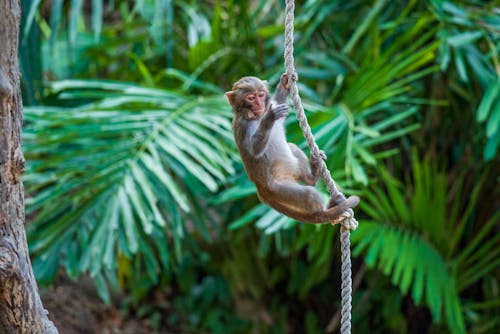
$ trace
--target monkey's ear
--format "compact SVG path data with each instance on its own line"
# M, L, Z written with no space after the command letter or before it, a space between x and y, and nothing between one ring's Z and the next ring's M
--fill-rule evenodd
M235 93L234 91L229 91L225 93L225 95L228 101L231 105L233 105Z

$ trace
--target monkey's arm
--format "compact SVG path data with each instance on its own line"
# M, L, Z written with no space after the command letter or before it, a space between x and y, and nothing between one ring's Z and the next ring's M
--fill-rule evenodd
M279 82L276 88L275 93L273 97L273 100L278 104L286 104L287 100L287 98L290 89L288 85L288 77L286 73L285 73L281 75L280 82Z

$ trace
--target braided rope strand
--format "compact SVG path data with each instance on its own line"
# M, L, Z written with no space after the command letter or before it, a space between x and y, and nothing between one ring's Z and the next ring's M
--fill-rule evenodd
M340 232L341 250L341 323L341 334L347 334L351 333L351 320L352 286L352 278L350 246L350 230L346 228L342 227Z
M291 97L296 113L299 124L303 132L310 150L312 157L320 162L320 173L329 191L331 196L345 200L345 196L339 191L331 176L331 174L321 156L321 152L315 140L307 120L298 90L296 82L298 78L294 64L294 13L295 5L293 0L286 0L285 35L285 48L284 55L286 72L288 76ZM356 229L358 224L354 216L353 210L349 209L346 213L338 218L334 223L340 223L342 226L340 233L341 249L341 296L342 300L341 305L341 334L349 334L351 331L351 313L352 291L351 257L350 252L350 230Z

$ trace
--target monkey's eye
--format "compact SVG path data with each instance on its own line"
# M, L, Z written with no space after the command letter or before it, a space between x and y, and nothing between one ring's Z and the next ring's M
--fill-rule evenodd
M264 91L260 91L258 94L259 99L260 98L265 97L266 93Z
M248 94L246 98L249 102L253 102L255 99L255 95L253 94L249 95Z

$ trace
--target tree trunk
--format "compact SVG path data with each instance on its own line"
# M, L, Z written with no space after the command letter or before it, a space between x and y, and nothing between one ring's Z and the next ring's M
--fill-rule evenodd
M24 160L21 148L22 104L20 89L20 76L18 58L18 40L20 17L21 13L19 0L0 0L0 179L0 333L10 334L25 333L33 334L44 333L57 333L57 329L47 317L47 311L43 308L34 277L29 256L24 225L25 220L24 209L24 191L21 179L21 175L24 167Z

